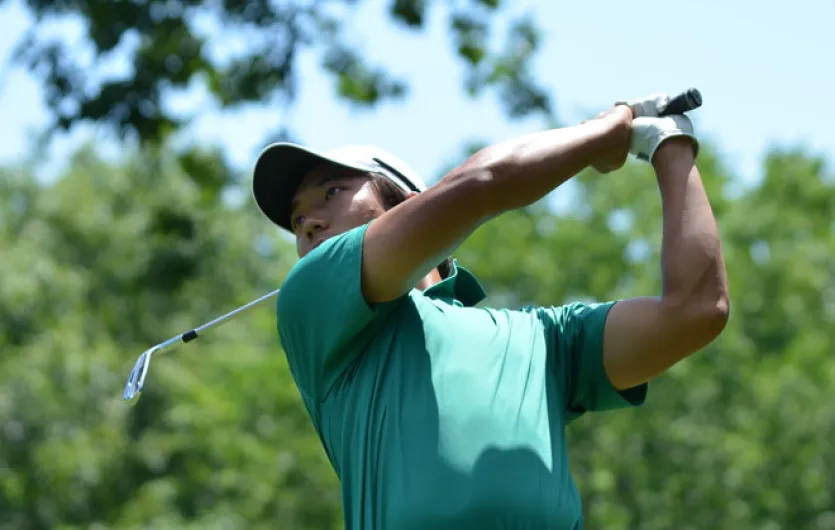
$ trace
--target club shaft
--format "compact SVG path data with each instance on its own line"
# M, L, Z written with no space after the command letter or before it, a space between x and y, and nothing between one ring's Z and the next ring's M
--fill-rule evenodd
M277 296L280 290L277 289L234 310L200 326L171 338L159 344L156 351L162 351L182 342L188 342L196 338L201 332L230 320L244 312L267 301Z
M232 311L209 322L193 330L197 333L224 322L270 299L278 295L279 290L277 289Z

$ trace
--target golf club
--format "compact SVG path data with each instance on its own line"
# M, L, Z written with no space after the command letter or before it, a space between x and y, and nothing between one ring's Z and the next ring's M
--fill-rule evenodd
M170 348L181 343L186 343L198 338L200 333L210 328L221 324L230 320L244 312L278 295L279 290L277 289L203 325L176 336L152 347L141 354L137 360L128 378L123 394L124 400L128 401L137 397L143 388L153 354Z

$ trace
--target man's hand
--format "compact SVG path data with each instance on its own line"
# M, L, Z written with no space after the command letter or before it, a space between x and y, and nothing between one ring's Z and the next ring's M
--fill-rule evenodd
M688 117L682 115L676 116L659 117L659 109L669 102L669 95L662 93L655 93L629 101L617 101L614 107L597 115L593 120L625 120L631 125L630 146L629 152L646 161L650 161L657 148L667 139L676 136L686 136L692 139L694 151L698 154L699 144L693 133L693 127ZM628 154L620 149L607 154L591 165L600 173L609 173L622 167L626 161Z
M656 152L663 143L672 138L688 138L692 146L694 159L698 153L699 144L693 132L693 127L689 118L683 115L674 115L663 117L638 117L632 121L632 133L630 139L630 152L642 160L652 162Z
M608 173L616 170L624 165L629 153L629 149L617 148L592 164L592 167L600 173ZM617 122L623 122L631 124L633 120L633 114L631 108L625 105L618 105L597 115L594 119L607 120L613 120Z
M633 127L633 131L635 130L633 121L642 118L655 118L659 116L659 109L666 105L670 99L666 93L655 93L628 101L624 100L617 101L614 107L597 115L594 119L626 119ZM595 162L592 166L600 173L609 173L622 167L626 161L628 153L618 150ZM638 121L639 128L646 128L648 124L642 121ZM653 151L664 140L662 139L653 146ZM634 138L632 152L642 158L644 157L634 151ZM648 144L647 140L641 143ZM692 133L692 126L689 132Z
M659 109L666 106L670 99L668 95L663 93L658 93L645 96L629 101L618 101L614 105L627 105L631 109L634 118L645 117L659 117Z

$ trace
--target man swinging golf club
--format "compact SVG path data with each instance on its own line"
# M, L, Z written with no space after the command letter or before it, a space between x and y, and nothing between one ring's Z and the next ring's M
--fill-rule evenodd
M648 381L715 339L724 328L729 310L727 279L715 221L695 164L698 145L690 120L682 115L659 117L657 95L614 108L583 124L512 139L481 150L429 188L402 161L381 150L368 147L345 148L322 154L291 144L273 144L260 155L254 171L254 197L267 218L295 235L300 259L285 280L277 302L278 333L303 402L340 479L346 529L581 529L581 502L569 470L564 428L582 413L636 406L644 402ZM663 204L662 287L659 295L614 302L506 309L474 308L486 295L475 277L448 257L475 228L508 210L532 204L589 165L606 174L622 166L629 152L649 161L655 170Z

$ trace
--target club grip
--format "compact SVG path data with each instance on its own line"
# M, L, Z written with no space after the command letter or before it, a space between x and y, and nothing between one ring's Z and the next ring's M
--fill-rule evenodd
M659 115L663 116L681 114L699 108L702 104L702 98L700 92L695 88L691 88L670 99L664 107L659 109Z

